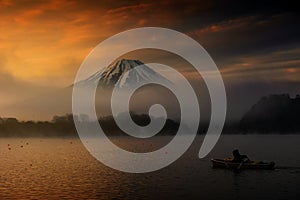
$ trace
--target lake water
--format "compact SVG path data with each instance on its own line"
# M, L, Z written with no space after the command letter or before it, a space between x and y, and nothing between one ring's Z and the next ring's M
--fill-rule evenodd
M161 170L145 174L130 174L117 171L106 167L91 156L78 139L42 138L0 138L0 199L206 199L299 199L300 193L300 168L300 135L222 135L219 141L211 153L205 158L200 160L197 156L203 137L199 135L188 151L178 160L169 166ZM231 156L232 148L239 148L241 153L247 154L251 159L260 160L275 161L278 166L291 167L286 169L277 169L269 171L247 170L236 173L226 169L212 169L210 159L214 157L220 158ZM146 151L151 148L157 148L168 142L173 137L161 136L144 142L123 137L114 137L113 141L124 148L134 151Z

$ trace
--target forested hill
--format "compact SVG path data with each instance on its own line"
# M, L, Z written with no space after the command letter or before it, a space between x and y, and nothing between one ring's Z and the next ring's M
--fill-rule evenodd
M289 94L283 94L279 95L272 95L265 97L261 98L244 116L241 121L240 126L242 130L249 131L254 132L252 131L259 132L268 132L291 133L300 132L300 96L297 94L295 98L291 98Z

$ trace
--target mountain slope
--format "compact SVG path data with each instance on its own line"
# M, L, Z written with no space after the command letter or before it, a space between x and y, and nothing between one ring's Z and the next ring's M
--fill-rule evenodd
M157 81L166 83L171 85L170 81L153 70L140 61L138 60L121 59L113 63L103 70L96 73L88 78L77 83L76 85L87 86L98 81L99 79L98 86L105 88L110 88L116 86L121 88L124 87L130 87L135 83L147 81ZM131 70L128 74L125 73ZM141 66L138 69L137 66Z

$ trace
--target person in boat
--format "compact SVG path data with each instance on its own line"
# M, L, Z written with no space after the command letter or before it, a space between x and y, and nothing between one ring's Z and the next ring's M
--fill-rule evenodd
M241 163L242 162L250 162L250 160L247 155L242 155L240 154L238 149L234 149L232 153L233 153L233 157L234 157L232 161L233 162Z

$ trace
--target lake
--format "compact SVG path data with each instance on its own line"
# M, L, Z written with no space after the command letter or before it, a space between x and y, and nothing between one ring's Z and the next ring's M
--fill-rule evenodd
M91 156L79 139L65 138L0 138L0 199L207 199L299 199L300 193L300 135L222 135L219 141L211 153L204 159L198 159L198 153L203 137L199 135L187 152L178 160L166 168L154 172L143 174L130 174L121 172L108 168ZM211 169L210 158L221 158L231 156L231 152L234 148L238 148L242 154L247 154L252 160L259 160L274 161L277 166L290 168L270 170L245 170L238 173L225 169ZM114 142L123 148L139 152L161 147L173 138L169 136L159 136L145 141L131 139L127 137L117 137L111 138Z

